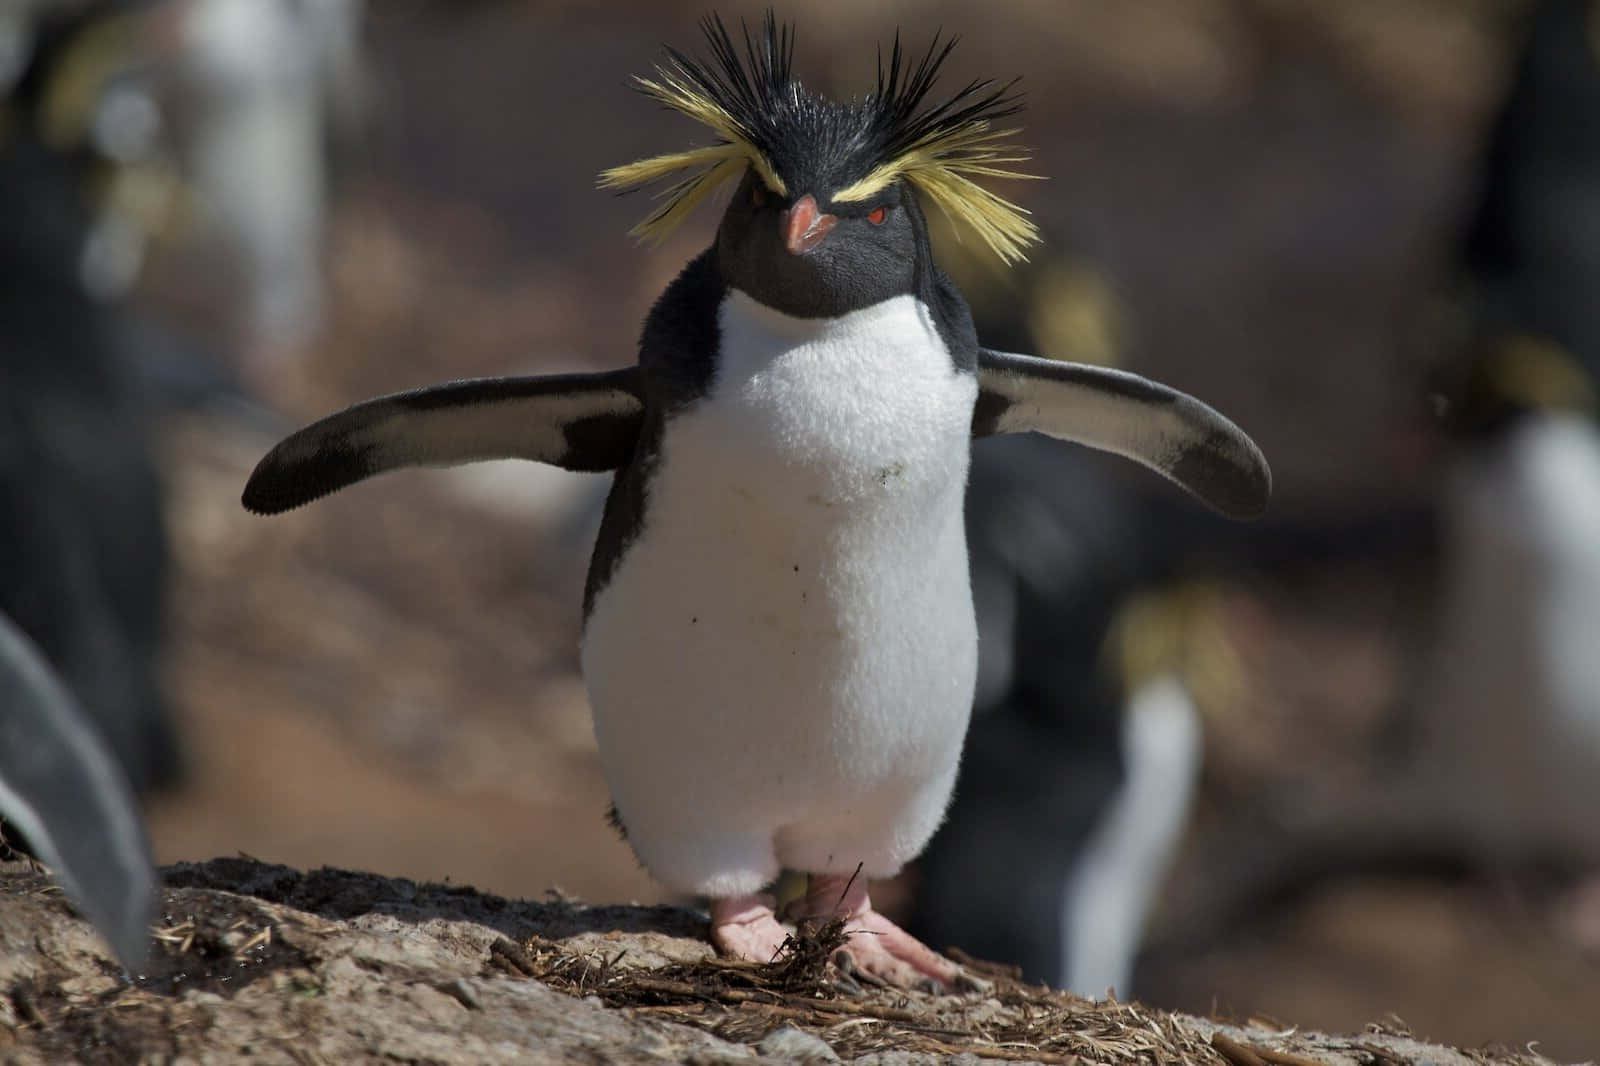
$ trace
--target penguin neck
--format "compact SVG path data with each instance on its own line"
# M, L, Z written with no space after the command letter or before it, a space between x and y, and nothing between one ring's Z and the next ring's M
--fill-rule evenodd
M799 345L818 340L837 330L853 316L870 310L872 306L827 317L800 317L772 307L736 285L730 285L724 298L722 316L732 316L767 335L775 342L791 345Z
M802 350L812 353L806 358L815 359L828 351L855 361L875 349L919 348L930 345L943 349L926 306L909 292L831 317L800 317L772 308L742 290L729 287L717 312L721 342L720 360L726 370L738 365L753 369Z

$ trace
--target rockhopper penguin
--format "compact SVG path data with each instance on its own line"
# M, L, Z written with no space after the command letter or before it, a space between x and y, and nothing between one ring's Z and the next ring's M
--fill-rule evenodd
M1240 429L1198 400L1129 374L982 349L963 298L932 260L923 208L931 201L1009 262L1037 237L1023 210L974 183L977 177L1015 177L1023 155L994 124L1021 109L1010 88L977 81L938 103L928 98L953 42L937 42L914 61L895 43L870 95L840 103L811 93L790 73L794 33L769 16L740 49L717 17L704 23L710 62L675 52L642 92L713 129L716 143L615 168L600 179L613 189L672 179L639 235L662 236L719 186L735 186L714 241L666 290L646 319L636 366L604 373L457 382L365 402L291 435L262 460L243 493L249 510L276 513L393 468L519 456L582 471L616 470L586 585L581 656L602 763L628 840L645 866L670 889L710 897L711 939L729 956L770 961L787 935L764 889L785 866L811 875L795 916L846 918L850 959L859 970L901 984L955 981L961 970L871 910L865 878L891 876L922 849L941 820L951 793L972 703L977 647L962 510L972 437L1031 430L1124 455L1163 474L1229 516L1254 517L1265 508L1271 476L1260 452Z

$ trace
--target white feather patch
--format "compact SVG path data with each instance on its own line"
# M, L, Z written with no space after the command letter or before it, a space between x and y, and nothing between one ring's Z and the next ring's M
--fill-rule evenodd
M1600 770L1600 432L1591 420L1562 414L1528 419L1461 463L1445 493L1446 563L1436 646L1421 700L1425 754L1419 776L1425 795L1443 800L1451 825L1498 862L1548 854L1600 855L1600 828L1591 799Z
M1097 999L1113 989L1125 999L1147 919L1187 825L1202 763L1203 739L1201 719L1185 687L1172 676L1161 676L1130 692L1121 727L1127 776L1075 863L1062 900L1062 929L1066 944L1062 970L1067 991Z
M755 891L785 865L810 872L890 874L921 850L943 816L969 714L977 663L962 513L976 379L956 371L924 307L908 295L832 320L790 319L734 291L721 308L721 353L709 395L669 421L649 487L643 529L598 597L586 627L583 660L602 759L630 841L650 871L671 888L721 897Z

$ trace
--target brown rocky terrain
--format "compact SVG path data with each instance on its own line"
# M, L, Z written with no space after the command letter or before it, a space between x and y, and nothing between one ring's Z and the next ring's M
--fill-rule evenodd
M1022 984L999 969L986 970L985 988L955 996L842 986L827 966L828 930L804 936L791 957L765 967L721 962L712 955L701 914L669 906L589 906L559 898L541 902L509 900L455 885L422 883L324 868L306 873L241 857L168 866L151 960L142 973L126 976L41 870L21 862L0 865L0 1058L6 1065L149 1063L415 1064L845 1062L902 1066L948 1062L1175 1063L1384 1066L1546 1063L1538 1054L1494 1049L1458 1051L1417 1041L1394 1022L1347 1036L1233 1025L1116 1001L1093 1002Z

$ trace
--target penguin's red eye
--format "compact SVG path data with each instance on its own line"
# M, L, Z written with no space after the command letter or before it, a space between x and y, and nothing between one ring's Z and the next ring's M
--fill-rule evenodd
M759 207L764 206L766 202L766 196L761 186L759 184L752 185L750 198L753 205Z
M867 214L866 218L869 223L875 226L883 224L887 217L888 210L887 206L879 206Z

